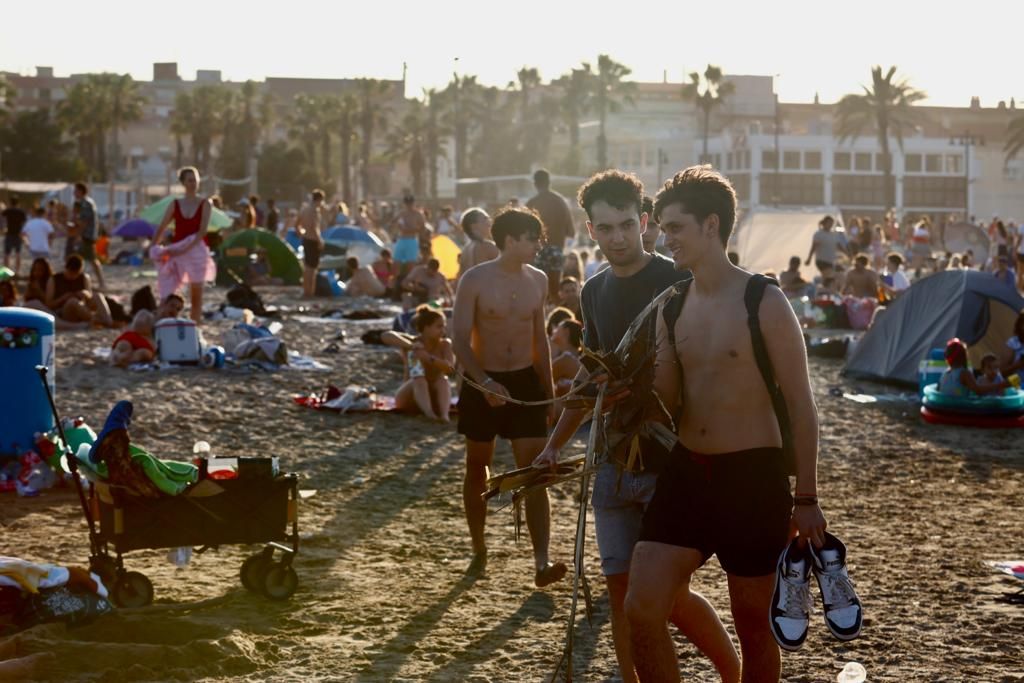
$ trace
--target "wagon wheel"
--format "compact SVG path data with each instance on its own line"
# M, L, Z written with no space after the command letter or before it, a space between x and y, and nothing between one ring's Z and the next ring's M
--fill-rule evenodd
M254 592L262 592L262 588L264 584L264 577L273 561L263 552L251 556L244 561L241 567L240 574L241 583L248 590Z
M117 564L115 560L108 555L93 555L89 561L89 571L99 576L106 586L111 586L116 582L117 576Z
M263 579L262 589L265 596L273 600L284 600L290 598L294 593L298 585L298 576L292 567L279 562L274 562L268 567Z
M139 572L131 571L123 574L118 577L112 591L113 600L117 606L124 608L140 607L148 605L152 602L154 592L152 583L145 575Z

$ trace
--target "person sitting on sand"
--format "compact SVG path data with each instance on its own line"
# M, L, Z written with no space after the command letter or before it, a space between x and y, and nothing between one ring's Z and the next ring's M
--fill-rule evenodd
M111 364L118 367L125 367L138 363L150 363L155 357L156 350L153 339L153 331L155 320L153 313L142 309L134 317L128 329L118 336L113 343L110 358Z
M876 298L879 280L878 273L868 267L868 257L863 254L856 256L853 269L846 274L846 280L843 290L843 295L848 294L858 298Z
M110 311L104 297L94 294L89 276L84 271L83 257L73 253L66 261L64 271L53 276L47 284L46 304L54 313L57 318L71 323L88 322L111 328L113 323Z
M582 325L577 319L568 319L561 322L550 336L550 343L552 359L552 373L554 385L555 395L560 397L568 393L581 366L580 359L583 329Z
M418 411L430 419L446 423L450 421L451 389L447 376L454 372L455 359L451 340L446 335L446 320L444 314L424 304L417 309L412 322L418 334L414 336L389 330L381 335L382 343L399 349L406 354L408 379L396 392L395 405L398 410Z
M14 283L13 278L0 281L0 307L12 307L18 305L18 293Z
M246 282L249 286L272 285L283 285L283 279L273 276L270 263L265 249L261 248L256 251L247 267Z
M379 258L370 265L377 279L384 285L386 291L390 291L394 288L398 272L398 267L394 260L390 250L385 249L380 252Z
M450 286L443 274L439 272L440 262L432 257L427 263L414 267L402 282L403 298L406 308L411 308L413 304L417 305L433 301L444 302L450 305L453 297Z
M1002 371L1005 377L1017 376L1019 381L1024 381L1024 310L1018 314L1013 327L1013 335L1007 340L1005 355L1002 364Z
M564 320L578 320L571 310L560 306L553 309L549 314L546 320L546 332L549 339L557 328Z
M988 385L1001 384L1006 382L999 369L997 356L991 352L983 356L980 363L981 373L977 378L978 385Z
M351 297L365 296L370 297L381 297L385 295L386 289L374 272L369 266L361 266L357 257L350 257L345 261L351 275L346 284L346 293Z
M959 338L953 338L947 344L945 352L945 358L949 367L939 379L938 388L942 394L959 397L968 397L972 395L984 395L1000 393L1012 385L1004 380L998 383L988 384L983 384L977 381L974 375L967 367L968 360L967 347Z
M781 289L788 298L795 298L803 296L808 293L808 282L803 279L800 269L801 264L801 260L799 256L792 256L789 261L789 265L788 269L782 272L778 278Z
M173 293L168 295L158 307L156 311L156 319L159 320L167 318L180 318L185 306L184 298L179 294Z

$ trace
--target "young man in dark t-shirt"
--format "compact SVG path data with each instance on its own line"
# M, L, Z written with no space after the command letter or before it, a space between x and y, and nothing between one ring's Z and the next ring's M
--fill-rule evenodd
M643 187L637 176L609 170L594 176L579 190L578 201L588 216L587 229L611 265L587 281L581 295L585 347L600 352L614 351L634 319L662 291L690 274L676 270L673 261L643 249L642 236L647 229L648 215L642 211ZM599 551L609 593L613 639L623 681L637 681L629 643L628 625L624 610L633 547L639 538L644 510L654 494L658 474L651 468L664 453L654 443L641 442L642 469L628 470L606 452L599 453L592 500ZM674 607L670 619L714 664L725 682L738 680L739 662L736 652L712 606L699 594L691 592ZM589 412L582 409L565 409L535 465L548 467L558 460L560 448L566 444Z
M22 239L22 230L27 220L26 214L19 206L19 199L14 195L10 199L10 207L1 212L6 223L6 231L4 239L4 248L3 265L8 268L9 263L9 256L13 253L15 257L15 264L14 271L16 275L20 271Z

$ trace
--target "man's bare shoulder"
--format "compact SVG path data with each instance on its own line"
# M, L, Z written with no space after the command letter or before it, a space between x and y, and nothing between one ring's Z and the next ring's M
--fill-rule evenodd
M775 327L786 325L795 320L793 309L785 295L780 288L773 286L766 286L759 310L759 318L763 327Z

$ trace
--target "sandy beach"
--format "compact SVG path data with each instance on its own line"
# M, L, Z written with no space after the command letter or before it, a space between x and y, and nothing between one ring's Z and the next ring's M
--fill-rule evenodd
M127 554L126 566L149 575L157 591L154 606L116 613L74 631L57 624L37 627L17 636L22 652L56 652L47 681L251 680L256 681L547 681L562 650L571 596L570 582L535 591L528 538L515 544L511 508L493 502L487 532L491 558L485 575L474 580L464 573L472 557L461 502L463 444L455 428L393 413L336 415L293 406L292 395L355 382L393 394L403 373L395 352L362 344L358 336L373 324L338 321L311 323L292 320L304 304L309 316L341 305L338 300L302 304L297 288L261 290L267 303L288 306L280 335L290 347L331 367L331 371L188 370L141 372L113 369L93 354L115 336L109 330L57 334L57 403L64 416L81 415L98 431L109 409L121 398L135 401L132 440L163 458L189 459L195 440L208 440L215 456L273 455L300 478L300 488L318 491L300 506L299 590L288 602L272 602L241 588L238 567L255 547L230 546L198 556L186 568L173 567L159 550ZM848 644L830 638L817 603L807 643L799 653L783 655L784 681L833 681L846 661L863 663L870 681L1024 681L1024 608L998 601L1021 584L984 566L983 561L1024 558L1024 433L926 425L910 402L857 403L829 393L834 386L878 394L897 390L842 379L840 361L811 359L811 375L821 421L820 490L830 528L849 545L849 568L865 610L863 636ZM72 488L25 499L0 493L0 553L32 560L84 565L89 557L86 524ZM597 601L592 623L578 619L574 666L578 680L606 681L618 678L592 524L587 536L586 567ZM575 528L577 484L552 490L553 557L570 561ZM718 609L732 632L725 578L714 559L698 575L696 586ZM682 670L689 680L715 681L714 669L683 639L677 641ZM109 267L110 290L125 295L148 280L135 278L128 267ZM205 325L205 336L216 340L232 323L222 320ZM508 444L499 447L496 470L513 468ZM322 352L340 330L348 335L337 355ZM223 301L224 289L206 292L210 302Z

